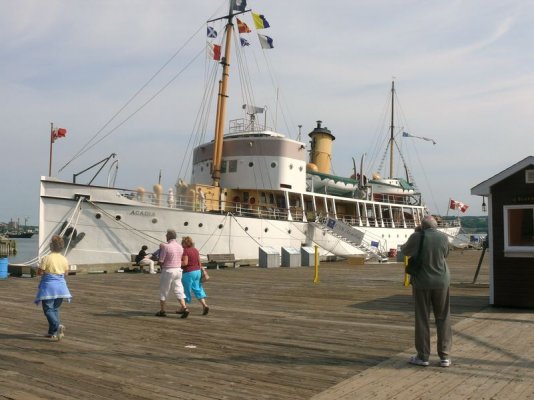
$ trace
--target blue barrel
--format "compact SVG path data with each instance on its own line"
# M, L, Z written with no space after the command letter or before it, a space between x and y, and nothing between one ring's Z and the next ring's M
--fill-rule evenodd
M6 279L8 276L8 258L0 258L0 279Z

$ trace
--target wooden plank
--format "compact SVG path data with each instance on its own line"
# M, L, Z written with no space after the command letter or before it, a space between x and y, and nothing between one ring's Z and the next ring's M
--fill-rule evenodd
M313 284L314 269L266 269L253 267L210 271L211 279L205 286L210 306L209 316L202 316L200 304L192 303L190 317L184 320L171 312L179 305L174 299L168 302L169 317L157 319L159 276L147 274L127 274L77 275L69 278L69 286L74 296L73 302L62 306L62 321L67 327L66 338L60 342L51 342L42 336L46 331L46 322L41 309L32 303L39 279L8 278L0 283L0 396L11 398L178 399L307 399L361 373L367 379L361 387L375 387L375 397L380 395L380 389L403 379L419 379L420 370L408 367L401 352L413 346L413 305L410 288L402 287L403 267L397 263L369 264L355 267L340 263L322 263L320 267L320 284ZM466 332L473 336L479 327L467 318L485 308L488 302L487 263L483 264L478 280L486 285L465 285L473 279L480 251L452 253L450 262L454 284L451 289L453 321L465 324ZM507 387L494 385L492 390L498 396ZM448 386L454 386L456 379L447 377ZM375 377L377 364L383 366ZM393 380L389 381L388 372L393 372Z

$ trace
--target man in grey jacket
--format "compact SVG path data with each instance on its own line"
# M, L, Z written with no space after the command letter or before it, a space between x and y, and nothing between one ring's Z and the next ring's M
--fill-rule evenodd
M415 276L411 277L415 307L415 347L418 354L410 358L409 363L424 366L429 366L430 346L430 312L433 311L437 330L437 348L441 367L449 367L451 363L449 356L452 345L452 332L450 318L450 297L449 292L450 278L449 269L446 262L449 250L448 240L446 235L437 230L437 222L433 216L425 216L422 222L421 230L413 233L402 248L403 255L412 256L417 254L421 238L424 234L423 244L420 255L422 262L420 269Z

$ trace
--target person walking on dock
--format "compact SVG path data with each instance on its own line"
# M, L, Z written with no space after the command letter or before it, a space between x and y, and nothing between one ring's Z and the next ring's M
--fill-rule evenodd
M182 307L183 312L180 318L187 318L189 314L185 301L184 289L181 281L182 275L181 261L183 252L183 248L176 240L177 236L175 230L169 229L166 234L167 243L160 244L159 260L161 265L160 290L160 310L155 315L159 317L166 317L165 307L167 298L170 291L172 289L178 301Z
M59 341L63 338L65 330L64 325L60 324L60 307L64 299L70 302L72 297L66 283L65 279L68 274L69 267L68 260L60 253L64 248L64 241L62 237L55 235L51 239L50 246L51 254L42 258L37 270L37 275L41 277L35 301L36 304L42 303L42 308L49 325L48 332L45 336L51 339Z
M433 216L425 216L422 221L421 230L413 233L402 248L403 253L407 256L413 256L418 253L420 241L424 235L423 243L418 256L421 257L421 267L412 279L413 294L415 306L415 347L418 354L408 359L411 364L422 366L428 366L430 353L430 312L433 311L437 330L437 349L440 360L440 366L448 368L451 364L449 356L452 346L452 331L450 317L450 296L449 292L450 280L449 268L446 261L449 251L449 245L447 237L437 230L437 222Z
M202 285L201 280L202 275L201 271L202 267L198 250L194 247L194 243L191 237L187 236L182 238L182 246L184 250L182 258L182 266L183 272L182 279L182 283L184 287L185 297L186 304L190 304L192 300L191 291L201 304L203 308L202 315L207 315L209 311L209 308L205 300L206 294ZM182 314L186 309L177 310L177 314Z

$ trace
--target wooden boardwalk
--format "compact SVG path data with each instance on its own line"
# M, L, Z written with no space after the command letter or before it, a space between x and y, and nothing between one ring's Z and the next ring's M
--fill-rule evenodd
M534 335L532 314L517 311L488 308L487 259L484 264L477 285L471 285L480 251L453 252L450 262L454 284L451 289L455 339L452 367L447 370L434 367L416 369L404 362L413 346L413 306L410 289L402 285L402 265L394 263L357 266L340 263L323 263L320 268L320 283L313 285L314 268L291 268L263 269L251 267L210 271L211 279L206 288L211 309L209 316L200 316L200 305L193 303L191 315L185 321L174 315L157 319L159 275L125 273L72 276L68 282L75 301L62 307L62 321L67 327L66 336L62 342L51 342L42 336L48 328L41 309L32 303L38 278L9 278L0 282L0 399L283 399L394 398L439 398L458 390L457 398L491 398L474 396L467 388L471 386L493 393L494 398L528 398L532 396ZM513 346L531 349L516 356ZM477 375L468 375L472 364L480 371ZM504 396L511 387L516 388L514 397ZM424 384L413 384L421 379L427 379Z

